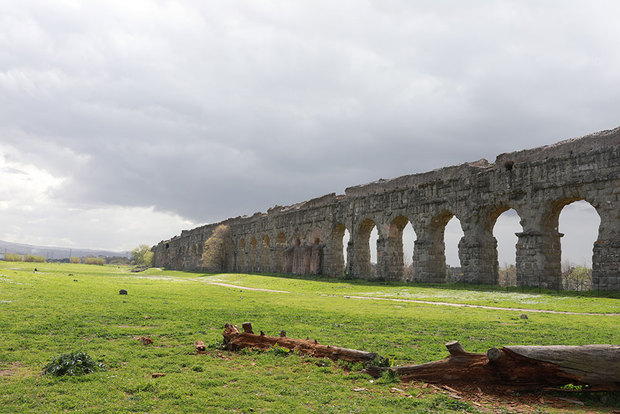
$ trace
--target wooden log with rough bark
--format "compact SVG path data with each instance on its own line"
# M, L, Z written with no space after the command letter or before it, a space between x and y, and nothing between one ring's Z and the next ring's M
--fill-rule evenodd
M502 385L523 389L534 389L551 386L560 386L568 384L581 385L593 390L620 390L620 345L548 346L509 346L489 349L486 354L469 353L456 341L445 344L450 354L446 359L418 365L383 368L369 368L366 372L376 376L388 369L399 376L402 381L419 380L434 383L457 383Z
M240 333L238 327L227 323L223 332L224 342L227 349L233 351L245 348L250 348L266 350L277 345L290 350L298 352L302 355L308 355L319 358L329 358L333 360L343 360L351 362L370 362L375 360L379 356L375 353L358 350L320 344L315 340L296 339L283 336L275 337L262 334L259 335L248 332L251 328L251 324L246 323L244 328L250 328ZM281 335L286 333L281 331Z

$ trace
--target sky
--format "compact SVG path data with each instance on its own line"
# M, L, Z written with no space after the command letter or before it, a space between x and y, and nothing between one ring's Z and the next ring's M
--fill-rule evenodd
M547 144L618 126L620 109L619 1L395 1L230 1L0 0L0 240L32 244L126 250L143 243L151 245L195 226L294 203L333 192L342 194L345 187L485 158L492 162L498 154ZM560 226L566 234L596 233L598 215L591 209L578 206L568 210L578 218ZM495 231L509 239L516 232L502 217ZM564 247L581 262L584 246ZM446 244L458 236L459 226L446 230Z

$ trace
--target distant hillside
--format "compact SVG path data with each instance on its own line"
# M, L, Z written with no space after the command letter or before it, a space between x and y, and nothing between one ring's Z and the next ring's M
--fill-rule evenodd
M25 244L13 243L0 240L0 257L4 257L4 253L31 254L45 257L49 260L56 260L65 259L71 257L81 257L92 256L97 257L101 256L108 257L124 257L128 258L132 255L127 251L121 252L75 248L52 247L42 246L37 246Z

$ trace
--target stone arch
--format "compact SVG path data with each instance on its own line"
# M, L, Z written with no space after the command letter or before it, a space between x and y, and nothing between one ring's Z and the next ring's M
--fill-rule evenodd
M228 242L227 263L227 270L230 271L234 271L236 268L236 264L235 245L235 241L231 238L229 244Z
M248 272L248 258L247 247L245 238L241 238L239 242L239 247L237 250L237 262L240 272Z
M269 235L265 235L262 242L261 251L260 255L261 259L260 271L267 272L271 271L271 240Z
M304 256L309 258L307 265L308 267L308 271L312 274L318 275L323 274L324 244L318 235L313 237L314 239L311 246L307 248L308 252Z
M559 225L559 216L564 207L576 201L584 200L594 207L601 219L598 238L594 246L595 254L593 254L593 268L597 260L596 250L598 242L601 238L601 230L603 226L603 216L599 210L598 204L576 192L569 195L562 195L551 199L538 208L532 207L527 220L521 220L524 225L524 231L519 236L517 259L517 285L536 286L549 289L558 290L562 288L561 253L561 234L558 229ZM593 272L593 282L597 272Z
M353 245L352 266L354 270L353 272L356 277L368 279L373 278L373 270L371 264L371 256L369 243L371 231L377 226L374 220L370 218L366 218L360 222L356 231L353 235L354 240Z
M287 243L286 235L282 232L277 234L275 242L274 261L275 272L287 273L286 272L284 257L284 254L286 249Z
M296 274L306 274L309 267L309 259L305 258L306 254L304 247L307 244L303 242L304 238L300 234L296 234L293 239L293 246L291 250L290 249L292 268L291 273Z
M516 285L516 267L516 257L518 254L518 236L523 230L522 225L519 224L520 228L516 229L515 234L517 238L513 247L515 263L504 269L500 280L500 273L499 246L495 233L498 220L511 210L514 211L521 224L521 215L516 207L509 204L502 203L489 209L487 215L484 219L482 225L482 231L478 238L478 250L477 259L480 263L478 273L485 273L485 269L489 274L489 278L482 277L480 281L483 283L498 284L505 286L512 286Z
M347 265L343 251L346 246L343 245L345 234L348 230L345 225L341 223L334 224L331 234L330 247L330 254L327 265L329 269L329 273L333 276L337 277L342 276L349 272L347 270ZM350 242L350 238L348 242Z
M593 268L596 247L599 243L603 221L602 217L592 203L585 199L580 199L564 205L558 216L558 232L560 236L560 255L561 285L564 290L589 290L598 287L591 282L595 280L591 271L578 281L568 276L575 276L574 267L585 267L589 269ZM564 232L571 220L587 224L592 224L591 228L583 227L577 236L575 231ZM596 223L592 223L585 219L585 215L594 213ZM581 210L579 213L575 208ZM575 256L582 256L581 258Z
M257 262L258 250L258 243L255 237L250 238L249 248L248 261L249 261L248 266L249 271L252 272L256 272L259 265Z
M392 220L389 224L384 255L385 255L384 270L384 277L389 280L405 280L406 278L404 273L405 265L405 259L403 245L403 233L407 225L409 224L413 227L409 219L403 215L399 215ZM408 254L413 255L413 248Z
M445 283L447 274L446 265L444 235L446 224L456 215L448 210L444 209L432 216L425 226L421 238L418 232L418 239L415 243L414 256L414 277L416 281L426 283Z

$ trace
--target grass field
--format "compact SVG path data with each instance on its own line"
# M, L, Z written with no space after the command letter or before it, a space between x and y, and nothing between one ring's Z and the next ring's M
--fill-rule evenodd
M150 269L134 275L125 267L6 262L0 262L0 412L277 412L431 412L520 412L510 406L476 405L419 384L401 384L386 378L375 380L340 363L271 352L260 354L250 352L230 353L218 349L224 324L252 321L255 328L275 336L283 328L289 337L317 339L321 343L372 351L391 358L396 364L425 362L446 357L444 342L457 339L471 352L485 352L489 347L513 344L557 344L620 343L620 315L620 300L616 297L600 298L533 291L525 292L478 287L467 291L461 286L427 286L233 274L211 275ZM41 375L42 367L54 357L72 351L84 351L104 363L108 370L79 377L50 377ZM611 412L620 399L615 394L593 394L569 398L583 398L587 406L571 405L576 412ZM568 411L542 403L528 406L532 412L563 412ZM501 308L458 307L411 302L415 300L466 304ZM192 345L198 339L210 345L207 354L197 356ZM154 343L145 347L137 338L150 335ZM537 312L533 310L598 314L590 315ZM151 378L152 373L165 373L163 378ZM117 294L121 288L129 291L127 296ZM270 292L250 288L283 291Z

